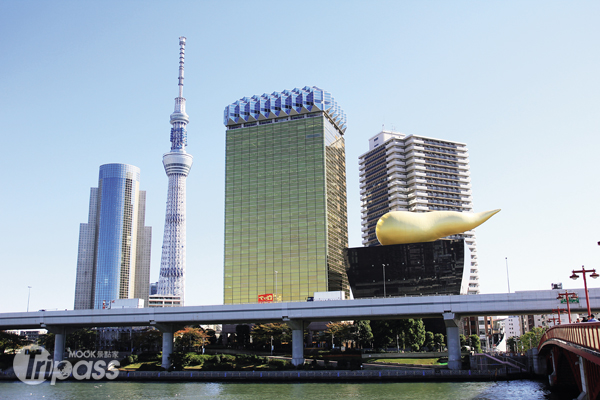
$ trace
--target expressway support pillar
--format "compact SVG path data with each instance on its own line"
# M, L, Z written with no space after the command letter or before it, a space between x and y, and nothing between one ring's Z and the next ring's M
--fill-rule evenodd
M56 325L48 326L45 324L41 324L40 327L55 335L53 362L57 363L63 360L64 356L65 349L66 337L68 334L73 332L73 328L68 328L64 326L54 326Z
M170 368L172 363L170 359L173 351L173 347L174 333L176 331L176 327L172 325L158 324L153 325L162 333L162 361L161 366L166 369Z
M461 350L459 334L459 330L460 318L454 313L446 312L443 314L444 322L446 327L447 335L448 359L448 368L451 370L460 370L462 365L461 360Z
M63 360L64 353L65 349L66 337L67 333L65 327L55 328L53 329L55 336L54 350L53 361L57 363Z
M292 364L296 366L304 364L304 321L300 320L292 320L287 322L288 326L292 329Z

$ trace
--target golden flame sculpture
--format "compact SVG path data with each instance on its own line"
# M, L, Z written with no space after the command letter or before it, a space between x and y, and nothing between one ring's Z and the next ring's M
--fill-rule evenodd
M435 241L436 240L451 235L462 233L480 225L500 211L500 209L476 213L466 213L450 211L435 211L424 213L419 213L404 211L391 211L382 216L378 221L376 227L376 235L379 242L383 245L403 244Z

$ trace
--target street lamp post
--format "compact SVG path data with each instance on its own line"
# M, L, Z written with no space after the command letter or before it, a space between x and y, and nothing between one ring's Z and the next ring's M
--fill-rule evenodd
M599 274L597 274L595 269L588 270L587 271L583 265L581 270L573 270L571 275L570 278L574 280L578 279L579 275L576 274L579 273L583 273L584 287L588 314L588 318L591 314L591 311L589 303L589 295L587 287L586 274L586 273L590 273L590 277L594 279L598 278Z
M386 264L382 264L383 272L383 285L384 293L384 297L388 297L386 295L386 286L385 269Z
M506 268L507 274L507 281L508 289L508 293L510 293L510 288L509 277L509 273L508 266L507 257L505 257Z
M578 296L575 292L570 292L566 291L563 293L558 293L557 299L561 299L566 298L568 314L569 325L570 324L572 323L571 317L570 304L570 297L575 298Z
M28 297L27 308L27 312L29 312L30 296L31 288L33 287L29 286L28 287Z
M556 312L558 316L558 325L561 325L560 314L560 310L561 312L560 308L556 308L558 309L552 309L552 312Z

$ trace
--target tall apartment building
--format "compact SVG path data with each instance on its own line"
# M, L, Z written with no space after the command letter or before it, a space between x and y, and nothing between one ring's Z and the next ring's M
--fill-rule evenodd
M151 227L145 227L145 208L146 192L139 190L140 169L134 166L125 164L105 164L100 167L98 188L91 188L88 222L80 224L80 230L76 280L74 309L98 309L108 305L113 299L142 298L147 305L150 277Z
M344 132L346 128L346 116L330 93L316 87L305 87L249 97L245 97L227 106L224 113L224 124L226 128L225 246L224 275L224 303L256 303L260 294L274 294L276 299L288 301L304 300L318 291L349 291L344 265L343 251L348 245Z
M378 218L390 211L427 212L437 210L465 212L473 212L469 167L468 151L465 144L457 142L383 130L369 140L369 151L359 157L362 231L363 246L379 246L375 231ZM447 237L454 240L464 238L466 245L470 251L470 260L468 294L479 294L478 271L475 236L474 231L468 231L462 234Z

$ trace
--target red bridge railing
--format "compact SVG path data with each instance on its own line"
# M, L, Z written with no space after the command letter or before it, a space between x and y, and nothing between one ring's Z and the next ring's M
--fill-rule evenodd
M539 351L546 341L552 339L559 339L591 350L600 351L600 322L586 322L582 323L560 325L553 327L546 331L540 340L538 347Z

